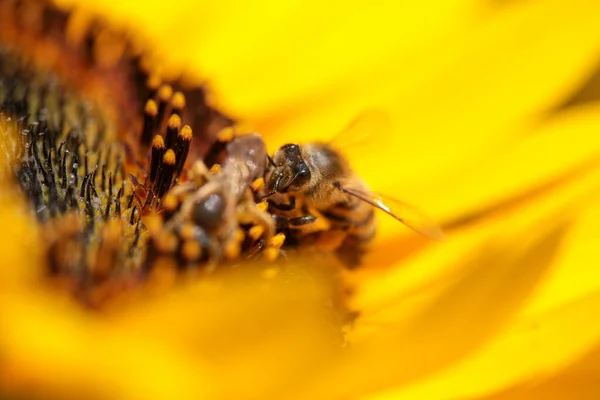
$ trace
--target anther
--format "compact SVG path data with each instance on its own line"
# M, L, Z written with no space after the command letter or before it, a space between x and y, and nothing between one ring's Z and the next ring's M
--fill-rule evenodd
M186 100L184 94L181 92L175 92L172 97L171 99L171 103L172 113L180 116L181 117L186 104Z
M253 240L257 240L264 234L265 230L264 226L260 225L255 225L250 228L248 233L249 237Z
M146 82L146 86L148 89L150 93L149 92L149 97L153 97L157 92L162 82L160 76L156 74L151 74L148 78Z

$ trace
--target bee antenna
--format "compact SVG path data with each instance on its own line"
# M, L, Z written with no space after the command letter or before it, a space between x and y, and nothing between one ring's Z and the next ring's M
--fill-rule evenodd
M266 156L269 163L270 164L274 167L276 167L276 164L275 164L273 159L267 154L267 156Z

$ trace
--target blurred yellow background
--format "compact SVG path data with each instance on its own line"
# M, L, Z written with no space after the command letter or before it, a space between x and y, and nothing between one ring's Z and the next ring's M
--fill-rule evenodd
M365 145L348 156L373 190L417 204L444 227L448 241L437 244L418 237L394 220L381 215L381 234L363 266L349 278L357 285L352 303L362 313L349 335L349 350L341 355L327 345L327 330L314 309L327 284L303 282L252 296L262 283L249 278L247 284L226 276L215 287L201 282L147 302L138 299L104 315L90 315L30 281L39 263L32 223L14 198L7 198L0 208L3 225L0 307L0 386L12 393L30 392L40 397L75 398L81 393L112 399L216 398L525 399L599 399L600 349L600 233L600 89L597 76L600 63L600 2L591 0L495 0L324 2L308 0L276 1L127 1L93 4L83 1L57 0L60 6L106 17L113 25L132 31L142 47L149 48L165 76L185 73L189 80L208 83L213 104L264 135L271 149L290 141L328 140L366 109L382 110L392 119L389 132L374 131Z

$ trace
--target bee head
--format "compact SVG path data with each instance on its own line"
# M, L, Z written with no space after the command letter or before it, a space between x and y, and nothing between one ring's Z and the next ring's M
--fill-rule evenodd
M298 192L305 188L311 177L310 170L303 159L299 146L295 144L286 144L276 151L272 160L272 169L267 184L267 191L274 193Z

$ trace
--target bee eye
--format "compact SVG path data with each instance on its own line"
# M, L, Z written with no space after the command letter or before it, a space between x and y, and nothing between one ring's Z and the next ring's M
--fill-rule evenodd
M299 167L297 171L297 174L298 178L308 179L310 176L310 172L306 165L303 162Z

